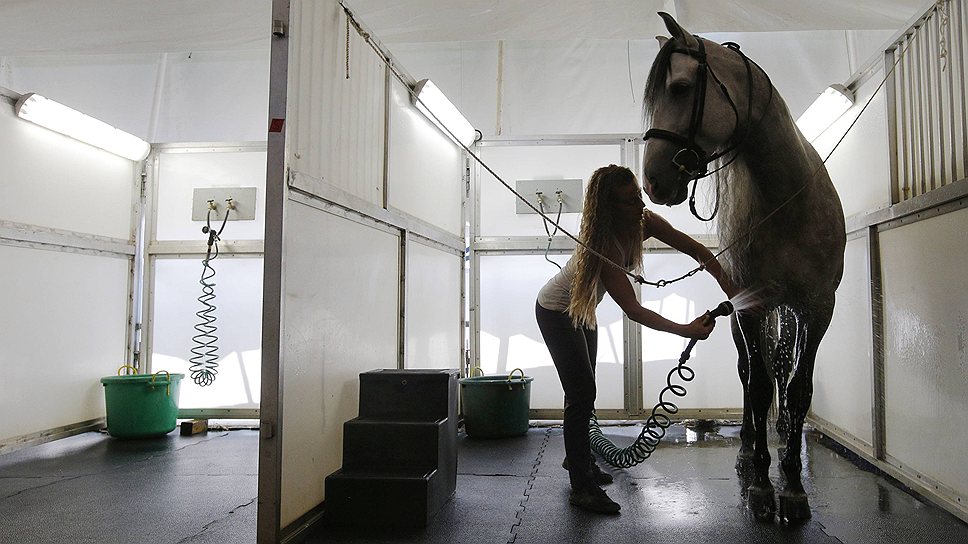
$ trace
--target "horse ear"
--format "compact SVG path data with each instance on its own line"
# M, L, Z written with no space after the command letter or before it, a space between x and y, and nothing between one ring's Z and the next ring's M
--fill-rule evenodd
M658 12L658 14L663 20L673 39L679 40L688 47L695 44L695 38L678 24L676 20L669 14L665 12Z
M658 41L660 48L666 44L668 42L669 38L664 36L658 36L658 35L654 38Z

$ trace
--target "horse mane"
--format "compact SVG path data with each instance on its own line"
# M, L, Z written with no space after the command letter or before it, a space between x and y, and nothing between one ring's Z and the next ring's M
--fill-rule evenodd
M670 38L661 47L651 67L643 94L643 102L642 117L643 127L648 127L654 110L655 100L664 90L665 84L670 71L671 57L678 43L674 38Z

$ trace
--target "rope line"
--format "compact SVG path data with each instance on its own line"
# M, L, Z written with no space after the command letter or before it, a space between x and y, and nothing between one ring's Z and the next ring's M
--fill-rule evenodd
M802 192L824 167L827 161L840 145L886 82L894 72L898 64L910 47L913 38L908 43L859 113L819 166L803 185L789 197L747 231L743 236L738 238L717 252L709 259L701 263L695 268L673 279L662 279L655 281L648 281L641 275L634 273L592 248L548 216L511 186L452 132L426 105L414 91L412 86L397 70L386 54L372 41L370 35L365 31L346 6L339 2L347 17L347 25L352 24L362 39L379 57L398 81L407 89L409 93L453 140L488 173L516 197L522 201L545 221L554 225L558 230L577 244L583 246L588 252L608 265L620 271L637 283L661 288L689 277L705 269L708 264L740 242L747 239L770 218Z

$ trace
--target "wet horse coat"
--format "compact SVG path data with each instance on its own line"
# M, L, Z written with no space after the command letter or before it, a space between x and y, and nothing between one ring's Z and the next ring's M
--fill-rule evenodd
M662 46L650 73L645 95L645 112L650 123L643 166L645 188L653 203L675 205L685 201L689 182L704 176L710 164L718 167L719 229L723 264L736 286L758 299L757 307L738 311L732 320L732 331L739 357L739 375L744 389L744 414L737 468L743 481L749 509L760 519L771 519L777 510L773 486L769 477L770 455L767 445L767 416L776 394L778 398L777 432L786 440L779 454L784 483L780 493L780 518L789 522L810 518L808 501L801 482L801 432L812 397L812 376L819 344L831 320L837 288L841 280L846 239L842 205L818 154L799 132L785 104L773 88L768 76L733 45L725 47L687 33L668 14L661 14L673 38L659 38Z

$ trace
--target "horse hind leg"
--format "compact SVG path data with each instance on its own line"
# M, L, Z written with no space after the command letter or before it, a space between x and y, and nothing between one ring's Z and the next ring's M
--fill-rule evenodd
M813 391L813 371L820 342L829 324L832 315L833 303L829 308L811 319L801 322L798 355L792 378L787 385L787 395L786 411L789 415L789 426L785 447L780 453L780 467L784 477L783 487L779 495L780 507L779 518L784 523L797 523L810 518L811 514L807 495L802 485L802 431L805 418L810 407Z

